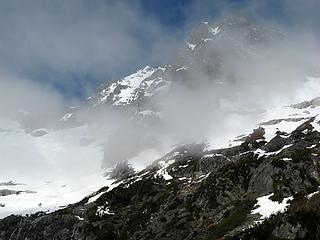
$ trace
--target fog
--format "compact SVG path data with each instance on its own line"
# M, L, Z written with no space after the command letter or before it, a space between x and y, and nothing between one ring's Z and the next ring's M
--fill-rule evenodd
M208 14L208 9L216 8L218 13L212 17L214 21L233 14L236 6L218 1L212 4L207 1L196 1L190 5L185 25L178 29L169 29L157 19L145 13L138 2L128 1L110 1L107 6L100 1L90 4L86 1L29 1L24 2L0 1L0 54L0 115L19 120L26 132L38 128L59 129L59 119L67 112L70 106L78 106L78 111L72 127L83 125L88 126L87 136L89 140L104 144L104 159L101 165L106 168L122 161L128 161L132 164L148 164L177 145L194 142L210 142L213 147L222 147L228 137L250 131L262 119L264 110L274 106L286 105L301 100L301 93L308 74L316 77L319 60L317 38L318 34L311 23L318 18L311 7L318 4L311 0L301 8L297 1L285 1L285 17L291 21L288 25L275 19L267 19L265 15L257 16L257 11L265 8L264 4L254 1L246 8L241 10L241 14L248 12L254 20L266 28L267 33L272 32L274 38L252 44L240 31L229 31L226 38L218 40L198 55L202 57L197 60L193 54L185 53L184 42L188 37L192 29L197 28ZM161 118L142 120L125 112L115 110L107 106L97 109L88 108L84 95L93 94L92 86L107 79L119 79L146 65L151 65L156 67L161 64L170 64L177 66L188 65L189 72L185 76L169 75L168 78L172 83L170 90L164 92L154 100L161 110ZM302 18L302 13L306 14L308 18ZM30 116L26 122L25 114Z
M312 70L318 61L317 44L313 36L307 34L303 35L292 30L267 42L260 43L254 46L245 58L241 55L236 55L229 50L233 43L223 40L219 46L219 55L223 64L217 76L216 71L212 72L203 67L203 59L188 66L188 71L179 77L176 72L168 76L172 84L169 90L164 92L156 98L156 104L160 106L161 116L158 120L122 119L121 124L115 124L105 149L104 166L108 167L116 162L127 160L132 164L132 158L136 161L144 161L150 164L150 159L145 159L143 155L137 160L140 153L151 149L155 151L153 157L147 156L153 160L180 144L205 142L212 148L228 147L229 141L242 134L249 134L264 118L265 111L275 107L286 106L296 102L306 100L306 95L301 99L301 95L305 90L308 75L316 74ZM231 42L236 39L239 45L246 46L250 45L237 33L227 35ZM216 54L217 46L215 44L206 48L206 54L211 57L211 50ZM319 89L315 89L314 93L309 95L307 99L317 96ZM216 58L209 62L209 66L218 58L215 54Z
M298 93L304 91L304 86L307 82L306 76L311 74L311 69L314 64L319 62L317 44L313 36L292 30L279 38L272 40L266 44L259 44L250 50L252 55L244 57L235 55L228 56L232 44L224 39L219 48L219 52L212 61L216 60L217 56L222 56L222 66L218 75L213 78L212 74L203 69L203 61L194 64L186 78L174 85L173 89L161 101L164 106L164 112L166 124L171 135L177 134L176 138L182 140L186 139L198 141L202 139L215 138L214 142L229 136L230 132L234 134L249 133L263 117L263 111L275 106L284 106L303 100ZM240 46L249 46L236 32L230 39L236 39ZM210 55L211 50L216 53L217 48L214 44L213 49L206 49L206 54ZM191 86L183 81L192 82Z

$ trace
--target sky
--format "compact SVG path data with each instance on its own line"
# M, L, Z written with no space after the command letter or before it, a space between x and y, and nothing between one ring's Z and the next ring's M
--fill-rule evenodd
M1 82L8 81L12 78L21 79L50 88L66 98L72 98L83 99L92 93L100 83L125 76L147 65L156 66L160 64L172 63L176 53L193 24L205 20L216 19L232 13L244 13L262 21L266 19L270 22L281 23L289 26L299 24L304 28L313 28L317 30L318 15L317 11L320 7L319 1L309 0L303 2L296 0L270 0L266 1L248 0L144 0L94 0L90 1L80 0L72 0L68 1L30 0L24 1L0 0L0 72L2 76Z

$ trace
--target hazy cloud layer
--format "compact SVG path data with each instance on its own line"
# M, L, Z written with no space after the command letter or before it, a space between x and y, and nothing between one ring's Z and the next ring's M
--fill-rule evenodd
M12 114L21 110L31 112L38 121L45 122L53 116L61 115L69 105L76 104L74 100L83 101L85 96L94 92L99 82L122 77L147 64L151 65L163 62L170 62L171 54L176 47L178 33L171 32L156 19L145 13L138 1L104 1L96 0L88 2L83 0L59 1L40 0L18 1L2 0L0 6L0 114Z
M140 125L107 109L102 112L93 112L85 110L79 115L79 122L89 121L93 125L107 128L105 137L108 142L105 155L107 163L135 157L141 151L151 148L165 149L170 144L206 139L214 136L218 138L229 132L241 129L257 120L256 116L240 119L236 112L248 109L253 110L276 104L285 104L295 99L293 92L303 84L304 76L310 72L311 67L319 62L315 25L317 17L314 10L318 3L313 0L306 1L302 7L295 1L284 1L281 5L281 11L274 15L284 14L282 21L277 22L277 18L268 18L270 11L278 9L260 1L244 1L244 5L238 8L239 4L225 1L194 1L185 10L186 24L176 31L163 25L156 17L143 11L141 4L137 1L61 1L16 1L2 0L0 6L0 114L5 115L28 111L34 116L32 120L41 126L45 123L62 116L64 106L70 106L75 102L65 97L92 91L92 86L104 79L117 78L126 75L147 64L156 66L160 63L174 63L177 51L183 43L182 36L201 20L207 20L212 10L214 19L231 14L248 12L258 22L264 25L271 25L286 33L284 40L273 42L269 46L261 45L255 51L261 58L254 58L243 61L227 55L229 41L221 42L220 54L225 55L225 72L213 83L210 76L199 66L195 65L192 73L187 77L196 85L200 84L196 89L178 85L174 86L173 91L159 99L163 108L164 115L162 123L145 123ZM236 32L232 39L238 39L240 46L244 41ZM216 85L220 81L224 85ZM309 17L303 19L303 14ZM59 91L52 86L58 86Z
M170 90L159 97L156 102L161 106L161 121L153 121L135 122L131 119L123 121L119 125L115 124L106 146L104 166L109 166L121 160L130 160L141 152L150 149L154 149L163 154L175 145L209 140L213 148L228 147L228 140L233 140L236 136L251 132L263 118L264 111L275 106L285 106L296 102L305 100L300 97L304 89L308 75L319 76L319 58L317 50L317 42L312 33L299 31L288 28L286 32L277 33L275 37L269 41L253 44L247 39L242 37L244 32L228 32L220 43L218 36L213 45L209 45L201 55L199 61L187 66L189 70L178 82L176 72L171 76L172 84ZM262 28L263 34L274 32L274 29ZM209 71L204 67L205 63L212 67L214 71ZM217 68L213 68L217 62L222 64ZM317 95L311 95L307 98L315 97ZM313 70L317 65L318 71ZM195 57L193 52L191 57Z

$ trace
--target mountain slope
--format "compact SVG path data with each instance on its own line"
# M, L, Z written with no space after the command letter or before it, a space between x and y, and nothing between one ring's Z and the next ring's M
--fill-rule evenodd
M320 181L319 157L320 131L319 106L302 104L290 106L291 111L299 110L313 113L301 122L282 118L297 124L293 130L286 131L278 125L273 129L275 135L271 138L262 126L243 138L239 146L215 150L207 150L205 144L192 144L178 147L139 173L129 171L108 187L103 188L79 202L61 210L48 214L41 213L25 217L10 216L0 221L0 231L4 239L150 239L217 239L230 236L234 238L249 239L253 236L263 240L257 229L264 229L264 234L271 233L284 239L312 236L316 222L312 225L302 216L311 211L315 221L319 221L317 208L312 206L318 199L317 191ZM256 227L255 224L261 222L272 213L283 212L288 208L290 212L281 214ZM269 123L277 123L285 120L272 119ZM296 218L287 221L293 213ZM297 227L291 229L292 224Z

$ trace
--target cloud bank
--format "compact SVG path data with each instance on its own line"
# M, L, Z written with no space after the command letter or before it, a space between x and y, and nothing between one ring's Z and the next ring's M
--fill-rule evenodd
M148 16L137 2L129 1L105 1L95 0L90 2L81 0L61 1L42 1L34 0L21 2L4 0L0 2L0 71L18 78L28 78L43 85L52 85L69 97L86 95L99 82L127 74L146 64L156 64L170 58L170 53L174 47L176 38L155 18Z
M200 22L209 18L218 19L222 16L247 13L258 23L278 29L286 34L284 38L267 44L257 45L254 54L258 56L246 59L233 57L229 47L236 41L239 46L249 45L239 32L232 33L228 41L223 41L211 48L202 53L208 63L208 68L217 55L222 57L224 66L219 76L210 75L202 62L194 63L190 74L182 80L192 82L191 87L179 83L173 84L172 91L157 99L163 108L163 118L161 123L150 122L139 124L109 109L98 112L83 110L76 121L80 123L88 121L93 125L107 128L106 132L112 133L105 151L106 165L135 157L142 151L157 147L161 151L169 145L193 141L199 141L215 136L216 140L223 137L227 132L234 132L256 122L258 116L239 117L239 112L257 110L276 104L285 104L296 99L294 93L303 83L312 65L319 63L317 36L314 23L317 17L313 9L319 4L315 1L309 0L301 8L297 1L283 1L280 10L276 9L278 5L271 1L269 5L260 1L246 1L240 3L221 1L191 1L189 6L185 10L185 23L178 31L164 25L157 18L143 11L143 1L81 1L40 1L32 0L23 2L7 1L0 1L0 101L0 114L13 116L18 112L30 112L33 117L28 122L28 126L46 127L63 115L65 106L78 105L82 104L73 99L91 92L92 86L106 79L117 79L128 74L145 65L157 65L161 63L175 63L185 35ZM277 22L281 13L283 18ZM303 14L309 17L303 19Z

